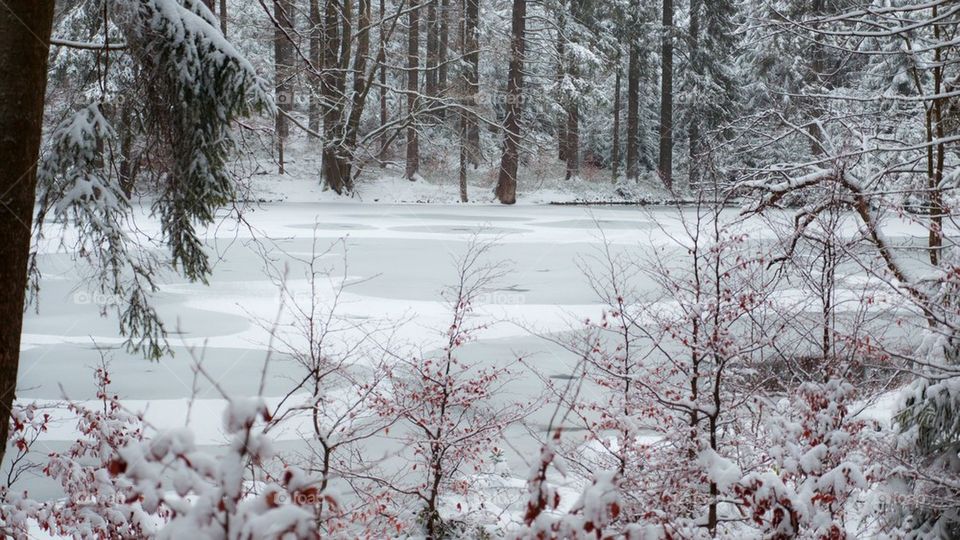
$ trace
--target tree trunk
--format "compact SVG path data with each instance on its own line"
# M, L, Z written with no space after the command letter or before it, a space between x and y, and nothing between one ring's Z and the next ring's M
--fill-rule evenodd
M354 0L339 0L340 11L339 12L339 20L341 25L340 36L340 44L339 55L337 65L338 69L336 79L337 83L338 97L346 101L346 84L348 71L352 57L351 52L351 47L354 36L352 32L353 8L353 4ZM343 111L341 111L341 118L343 115Z
M621 59L618 53L615 77L615 86L613 112L613 127L611 157L611 178L614 183L618 181L620 158L620 120L621 98Z
M461 113L460 118L460 141L459 164L459 179L460 201L465 203L468 202L467 175L467 148L468 144L467 137L467 130L468 122L466 113Z
M346 189L353 191L352 162L352 152L356 145L360 126L360 122L370 87L368 79L367 66L370 46L371 0L358 0L359 10L357 20L358 31L356 37L357 46L352 70L354 75L351 108L346 127L346 131L338 157Z
M627 179L636 181L639 177L639 155L640 137L639 114L640 53L638 40L635 30L635 25L631 25L629 33L627 108L626 164L625 169ZM637 16L640 8L638 0L632 0L632 12Z
M371 0L357 0L356 33L353 32L353 0L347 0L341 3L329 2L325 18L326 46L324 53L324 88L332 88L332 97L325 102L328 106L324 116L324 140L323 171L328 186L339 194L353 191L355 172L361 169L354 162L361 120L377 69L383 65L379 62L371 63L370 48L372 13ZM355 41L356 51L350 48ZM348 78L351 85L348 92Z
M556 52L557 60L556 85L560 93L558 100L562 110L557 122L557 145L558 151L557 156L560 161L566 161L568 152L567 146L569 141L567 131L569 120L566 109L567 109L566 98L563 93L563 82L566 76L566 54L565 41L566 23L565 4L561 4L558 9L557 20Z
M511 49L507 89L507 112L504 124L505 136L497 186L495 193L500 202L504 204L514 204L516 200L517 174L519 165L520 121L523 81L522 77L524 61L526 0L513 0L512 14Z
M561 116L558 121L557 134L557 159L566 163L567 155L567 146L568 139L566 131L567 127L567 119L565 116Z
M579 109L579 95L567 95L565 100L566 118L566 141L564 150L566 165L565 179L569 180L579 176L580 172L579 123L580 118ZM579 81L580 71L576 58L564 59L566 67L566 72L572 80ZM581 7L580 0L569 0L569 11L571 18L575 21L579 21L581 17ZM579 35L575 30L570 33L569 38L573 44L578 44Z
M700 124L703 119L693 105L688 127L689 151L688 168L688 185L692 193L700 188ZM700 12L704 0L690 0L689 31L690 65L695 66L699 65L699 50Z
M350 20L352 8L352 0L347 0L342 4L337 0L327 0L324 12L324 42L321 84L321 95L323 114L323 177L327 187L339 194L349 190L350 182L349 171L344 169L343 153L344 137L343 114L346 71L350 58L350 50L349 46L351 34Z
M441 0L439 16L440 20L437 81L438 91L438 95L443 96L446 92L448 84L448 68L447 64L448 58L449 44L450 0Z
M319 6L319 0L309 0L309 21L310 25L309 38L309 57L313 67L318 73L309 73L310 83L310 95L308 113L308 128L315 133L319 133L321 126L321 76L320 72L323 68L323 23Z
M227 34L227 0L220 0L219 5L219 12L220 28L222 33L226 38Z
M464 55L467 65L465 71L467 87L467 92L471 106L477 105L476 97L479 93L479 44L477 31L479 16L479 0L464 0ZM481 156L479 125L471 115L467 117L467 159L475 168L479 167Z
M293 72L293 50L290 38L293 33L292 15L293 15L291 0L274 0L274 17L276 22L274 42L275 80L275 90L278 112L275 118L275 137L278 153L278 165L280 174L285 174L285 162L284 157L285 141L289 134L289 128L288 121L285 115L292 111L294 98L291 80Z
M120 140L120 163L118 169L118 177L121 189L126 197L131 197L134 187L133 161L132 157L133 149L133 133L132 116L133 104L125 102L120 104L120 120L118 132Z
M566 168L565 178L568 180L579 176L580 172L579 129L579 105L574 101L568 103L566 125L566 142L565 146Z
M811 83L819 87L824 83L825 61L825 47L822 35L817 33L813 40L811 55L810 73ZM821 156L823 152L822 139L824 134L820 130L819 120L822 115L822 108L814 99L811 111L812 120L808 125L808 130L811 140L811 151L814 156ZM817 17L825 14L825 0L812 0L810 7L810 16Z
M0 10L0 63L7 73L17 75L4 77L0 85L0 181L4 185L0 191L0 311L0 438L0 463L4 455L9 432L9 421L16 390L32 224L36 193L36 165L39 155L47 74L47 62L54 7L54 0L5 0Z
M468 109L475 105L471 92L473 88L471 81L471 65L469 53L475 46L473 33L467 21L468 3L472 0L464 0L460 20L459 31L460 35L459 44L460 53L465 61L462 77L458 80L455 89L463 107L459 113L459 165L458 176L461 202L468 202L467 172L469 159L469 145L468 136L471 119L471 113ZM448 0L444 0L444 5L448 5Z
M415 117L418 106L419 78L419 16L420 4L415 0L411 5L409 16L407 61L407 108L409 124L407 128L405 177L411 181L415 181L418 175L419 159L418 132Z
M936 98L927 111L927 118L928 148L928 168L929 210L930 217L928 241L930 263L934 266L938 266L941 259L941 251L943 247L943 224L945 212L943 193L943 184L946 150L945 144L941 142L932 144L934 140L942 141L946 135L944 124L944 98ZM934 95L940 96L944 91L944 55L942 46L937 46L934 51L933 84ZM933 27L935 42L941 43L941 31L939 25ZM932 8L931 19L935 21L938 17L938 8L935 4Z
M658 173L666 188L672 190L672 162L673 142L672 138L673 106L673 46L672 42L673 26L673 0L663 0L661 51L662 64L661 69L661 92L660 113Z
M387 97L386 50L386 37L384 25L385 11L385 0L379 0L379 18L380 22L379 31L379 47L378 51L379 81L380 127L386 126L389 120L388 115ZM389 138L385 133L383 137L379 153L380 167L386 168L386 159L388 154Z
M427 7L425 20L426 34L426 55L425 78L425 95L430 98L437 97L437 85L439 46L439 23L437 11L437 0L427 0Z

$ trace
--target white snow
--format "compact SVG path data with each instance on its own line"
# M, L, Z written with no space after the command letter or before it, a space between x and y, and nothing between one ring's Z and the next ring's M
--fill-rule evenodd
M228 216L207 230L207 242L216 264L208 286L165 275L154 301L171 334L175 356L153 364L123 351L114 316L100 317L102 299L85 293L85 270L48 242L40 259L43 276L38 312L27 312L18 400L50 407L66 397L92 405L95 392L91 370L103 351L111 360L112 389L130 411L143 412L148 424L158 430L189 426L202 446L226 443L222 419L229 403L208 383L195 384L191 355L203 358L205 367L234 398L256 395L271 331L292 336L290 316L277 318L281 281L298 304L311 300L305 264L315 249L346 245L346 254L338 247L317 260L332 272L329 280L320 279L315 295L323 306L344 283L337 314L351 323L372 325L403 320L393 338L414 350L429 351L441 345L450 316L439 292L455 279L453 262L474 236L497 243L491 257L508 269L504 283L481 297L476 322L489 326L464 351L465 359L483 365L509 363L520 357L548 377L568 377L576 359L543 337L579 327L584 319L601 317L602 308L578 266L597 256L601 235L614 251L644 256L654 250L676 249L666 237L682 227L674 209L478 204L395 204L353 200L330 202L294 202L315 196L324 201L332 196L307 189L283 202L254 205L244 214L249 226L238 224ZM263 398L271 410L288 390L295 365L286 357L272 358ZM525 472L540 446L519 426L508 433L512 447L505 453L509 470ZM523 367L505 386L503 399L530 398L540 394L543 382ZM40 442L48 448L60 448L75 437L71 416L59 410ZM271 433L272 440L295 445L308 433L308 419L295 417L283 431ZM703 456L705 468L721 483L733 477L732 469L717 456ZM160 228L143 207L135 207L141 234L154 237ZM894 239L914 232L913 225L894 223L887 234ZM384 193L393 185L412 186L408 190L429 189L422 184L384 179ZM751 227L752 239L772 238L772 232L760 223ZM531 426L548 421L550 409L532 414ZM785 290L779 301L792 305L797 295ZM39 496L54 495L40 484L30 487ZM294 396L289 403L301 403L305 397ZM354 330L345 330L342 340L347 341ZM640 285L654 291L653 282Z

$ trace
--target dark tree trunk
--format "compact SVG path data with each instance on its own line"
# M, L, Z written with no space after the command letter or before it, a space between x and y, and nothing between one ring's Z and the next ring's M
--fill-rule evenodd
M334 3L328 4L325 26L327 35L327 46L325 50L324 75L329 75L334 94L324 117L324 175L328 186L339 194L353 191L355 177L359 168L354 161L361 120L369 94L381 63L372 61L370 50L372 14L371 0L357 0L356 33L353 32L353 0L347 0L339 5ZM357 45L355 51L351 47L353 42ZM349 92L346 84L351 83Z
M563 81L566 75L566 57L565 38L566 26L565 5L561 5L558 12L556 49L557 63L556 84L558 88L563 88ZM565 97L562 93L559 97L559 104L562 108L562 112L557 121L557 145L558 151L557 155L558 159L565 162L567 159L568 150L567 146L569 141L567 133L568 120L566 108Z
M579 176L580 172L579 131L579 105L575 102L570 102L567 108L565 153L566 161L566 168L565 177L567 180Z
M479 43L477 30L479 17L479 0L464 0L464 34L465 44L463 53L467 64L465 71L469 101L470 105L476 105L476 97L479 93ZM467 120L467 160L476 168L480 165L481 151L479 126L473 117L469 116Z
M810 71L810 83L819 87L824 84L825 64L825 48L822 35L818 33L814 38L812 45ZM822 115L822 109L815 100L811 105L811 115L813 120L807 125L811 140L811 151L814 156L822 156L823 150L821 142L823 135L820 131L820 125L818 121ZM815 17L822 16L825 12L825 0L811 0L809 16Z
M565 162L567 158L567 146L568 139L566 130L567 128L567 120L564 115L561 115L557 123L557 159Z
M639 157L640 137L639 114L640 56L638 38L633 24L630 26L629 37L627 99L626 170L626 179L636 181L639 177ZM638 0L633 0L632 5L632 11L636 17L640 8Z
M386 37L384 25L385 9L385 0L379 0L379 18L381 22L379 29L379 43L378 56L377 60L379 65L379 85L380 127L386 126L389 120L388 113L387 93L386 52ZM380 164L381 168L385 168L388 154L389 137L384 133L379 154Z
M309 0L309 22L310 26L309 37L309 58L316 73L309 73L310 81L310 95L308 113L308 128L315 133L319 133L321 126L321 107L320 98L321 91L320 72L323 68L323 22L319 5L319 0Z
M566 140L564 147L564 156L566 163L565 177L567 180L579 176L581 163L579 144L580 140L579 125L580 116L578 95L566 96L564 106L566 113L566 126L565 130ZM563 61L566 68L566 72L575 82L581 76L579 66L575 58L568 60L564 57ZM580 0L570 0L569 5L570 17L575 21L579 21L581 16L581 7ZM574 29L567 38L577 45L580 37ZM565 18L566 14L560 15Z
M338 157L341 173L347 190L353 191L352 162L352 151L356 146L360 126L360 122L370 87L367 71L367 62L370 48L371 0L358 0L357 33L356 38L357 46L352 70L354 75L351 110L346 126L346 133Z
M220 0L219 5L219 14L220 28L222 33L226 38L227 34L227 0Z
M126 197L131 197L134 187L133 161L132 157L133 149L132 112L133 104L125 102L120 104L120 121L118 130L120 141L120 161L118 169L118 177L121 188Z
M520 119L522 98L525 37L525 22L526 0L513 0L512 15L511 48L507 89L507 112L504 124L504 142L497 186L495 192L499 201L504 204L514 204L516 200L517 174L519 165L520 127Z
M369 88L366 78L366 63L369 52L370 0L358 0L359 11L357 19L356 49L351 70L353 74L353 84L349 113L345 118L345 111L341 110L336 117L337 125L331 131L335 135L326 142L324 160L324 169L328 185L339 194L353 191L353 171L352 150L355 146L359 128L359 122ZM349 47L349 37L351 33L352 0L348 0L343 4L340 59L338 63L343 74L338 77L339 94L342 103L346 104L347 100L343 90L346 86L345 67L349 65L351 54Z
M460 202L468 202L467 175L467 152L467 128L468 122L466 113L461 113L460 120L460 140L459 163L459 180Z
M294 52L290 38L293 34L293 27L292 20L293 10L290 0L274 0L274 16L276 23L274 40L275 82L275 90L278 112L275 119L275 137L278 154L279 174L285 174L285 160L284 155L285 141L289 134L289 123L285 114L289 114L293 109L294 96L291 80L293 74Z
M438 89L438 93L441 97L446 93L448 84L448 68L447 64L450 38L449 36L450 8L450 0L441 0L439 15L440 19L437 82Z
M950 214L948 208L944 203L944 169L946 164L947 146L942 142L947 134L944 124L947 99L941 97L933 100L925 115L928 147L927 151L928 171L927 187L929 192L929 212L930 218L928 238L929 260L933 266L938 266L941 260L944 243L944 217ZM945 83L944 45L937 45L934 50L932 77L933 95L941 95L950 85ZM941 43L941 27L934 25L934 42ZM934 5L931 9L931 19L936 20L939 14L938 6Z
M468 135L473 113L469 110L475 104L471 93L474 87L471 83L471 77L472 73L469 52L475 47L475 37L472 32L475 28L469 28L466 15L469 8L467 4L472 0L464 0L462 15L460 19L459 32L460 36L459 44L460 53L466 62L462 74L455 87L464 107L459 111L459 165L458 176L461 202L468 202L468 195L467 176L469 157L469 144ZM443 3L447 5L447 0Z
M437 97L438 56L439 58L439 22L437 10L437 0L427 0L427 7L425 20L426 34L426 55L425 78L425 87L424 91L427 97L432 98Z
M689 120L688 133L689 144L688 175L688 185L692 192L698 190L700 186L700 164L699 160L701 151L700 134L700 125L703 119L694 106ZM690 0L689 32L690 50L690 65L697 66L699 62L700 20L700 13L703 0Z
M673 0L663 0L661 48L661 89L658 174L666 187L672 190L672 181L673 125L673 46L672 42L673 26Z
M340 195L352 188L348 160L344 159L345 138L346 134L344 120L346 73L351 57L351 36L352 0L347 0L341 4L339 0L327 0L324 15L324 27L323 74L321 78L321 88L324 130L323 153L323 175L326 185Z
M339 57L337 62L338 70L336 79L337 83L338 98L346 102L346 84L348 71L352 56L351 51L354 35L352 32L353 8L353 4L354 0L339 0L339 20L341 24ZM343 115L343 111L341 111L341 118Z
M418 174L419 164L418 128L415 117L418 106L419 78L419 16L420 4L415 0L411 5L409 17L407 60L407 108L409 124L407 128L405 177L414 182Z
M335 103L339 102L338 84L339 58L339 7L336 0L326 0L324 8L323 23L323 35L324 39L322 56L321 81L321 106L323 122L323 131L322 174L325 185L339 194L343 192L343 183L336 162L336 149L341 110Z
M0 62L6 73L17 75L4 77L0 84L0 190L0 309L0 442L0 463L4 455L9 432L9 421L16 390L33 215L36 193L36 165L39 155L47 74L47 62L54 7L54 0L5 0L0 9Z
M611 157L611 172L612 180L614 183L618 180L620 160L620 120L621 98L621 59L618 53L615 77L615 85L613 112L613 127Z

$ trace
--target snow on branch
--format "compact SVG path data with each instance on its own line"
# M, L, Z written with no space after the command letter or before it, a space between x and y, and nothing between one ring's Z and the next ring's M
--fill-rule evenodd
M838 198L835 204L842 204L852 207L864 227L864 231L877 250L887 269L916 304L929 316L934 311L929 295L920 289L918 284L920 280L909 273L908 266L899 261L889 241L884 234L880 223L863 183L849 172L841 168L818 169L808 174L774 183L763 180L742 182L739 186L746 190L761 192L760 199L754 206L743 211L744 214L762 213L764 210L775 207L785 196L833 181L847 193L848 197ZM822 211L833 205L822 204L814 207L807 207L804 212L809 213L812 208L817 208ZM806 220L797 219L796 224L801 227Z
M235 147L231 123L258 110L274 111L271 92L252 66L224 37L214 16L204 4L195 0L119 0L117 24L126 37L126 53L139 68L134 70L146 95L138 96L146 105L144 130L158 135L162 154L169 157L152 210L159 215L164 242L170 251L172 264L191 280L204 280L211 269L197 228L212 223L217 210L235 199L235 180L227 169L227 161ZM166 351L163 327L148 301L158 262L129 235L130 207L115 164L127 158L110 119L113 108L101 100L77 111L53 131L39 169L39 207L36 236L39 242L46 217L77 227L79 253L95 263L101 291L121 300L114 303L120 313L121 329L132 349L145 350L150 357L158 357Z
M84 42L66 39L58 39L54 38L50 40L51 45L76 49L97 50L123 50L127 48L126 43L98 43Z
M141 350L151 357L158 357L167 349L162 321L145 299L156 289L153 280L157 263L152 256L135 248L136 242L129 234L126 222L131 209L116 174L103 164L110 160L110 142L117 136L98 102L84 108L62 122L53 132L38 169L38 207L35 242L41 242L46 219L50 218L66 226L72 222L78 233L74 250L90 262L95 269L97 286L105 298L113 299L111 307L118 309L121 333L129 338L128 346L133 350Z
M194 226L212 223L216 210L234 198L236 185L224 166L235 143L229 129L236 118L248 115L258 109L274 110L274 104L266 82L258 77L253 67L222 35L213 16L203 4L194 0L125 0L123 4L124 20L123 25L133 54L143 69L141 76L155 82L148 85L149 121L153 130L164 135L174 162L152 210L160 215L166 241L172 252L173 260L189 279L203 280L209 271L209 264Z

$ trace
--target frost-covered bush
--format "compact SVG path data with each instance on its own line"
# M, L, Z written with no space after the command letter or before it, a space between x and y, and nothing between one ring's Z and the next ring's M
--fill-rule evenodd
M567 538L572 539L630 537L640 538L641 529L627 525L626 534L621 534L622 523L617 523L621 510L620 496L615 483L615 472L598 472L573 505L566 511L560 511L562 499L557 489L547 481L548 471L552 469L565 476L567 471L562 459L557 456L555 446L560 440L561 430L555 430L552 440L547 441L541 449L538 460L533 464L527 483L527 496L523 519L523 526L511 536L517 539ZM655 528L647 528L648 538L658 538L663 532Z
M755 524L765 535L777 537L820 538L859 537L876 524L865 520L864 496L879 480L880 425L873 421L857 418L851 408L855 406L856 390L845 380L833 379L823 383L805 383L794 398L781 400L764 425L765 461L770 469L760 469L747 475L734 489Z
M108 394L109 374L104 366L97 370L99 407L88 408L68 402L67 407L77 418L78 439L64 453L51 452L42 472L62 486L63 499L40 503L5 486L0 492L0 530L15 538L28 538L33 525L55 536L89 539L100 538L158 538L249 539L312 538L318 534L318 526L336 512L338 499L321 489L321 479L284 463L274 451L270 437L264 433L264 423L270 420L270 414L262 398L230 399L222 421L229 443L217 453L197 447L192 431L181 429L144 436L148 428L141 417L125 410L115 396ZM38 416L32 406L14 413L15 434L45 429L47 416Z
M715 209L704 205L679 215L685 233L651 252L652 263L638 263L611 254L609 247L599 258L601 272L590 273L591 284L606 305L602 317L589 321L574 348L583 359L583 376L594 391L566 398L565 402L587 434L583 445L564 449L564 456L587 477L598 469L618 472L612 479L621 496L621 522L658 526L673 534L705 527L712 535L736 517L737 510L727 503L732 485L756 463L758 453L750 434L756 410L750 374L759 352L776 340L778 320L770 324L755 315L769 308L770 287L760 253L733 221L728 221ZM648 299L636 293L651 282L658 288Z
M527 414L522 403L498 403L497 396L512 374L508 366L479 368L459 358L462 348L476 337L484 325L473 322L473 311L479 299L503 273L501 267L483 260L493 245L479 243L475 238L457 264L457 283L447 291L446 298L450 308L450 323L445 331L443 347L437 354L393 358L393 365L386 368L386 380L375 396L373 407L386 419L398 421L410 466L402 472L396 491L414 496L413 504L400 505L396 510L399 520L415 531L421 528L428 537L436 538L472 529L482 530L494 520L483 508L471 508L461 503L444 504L465 497L471 492L475 475L481 472L484 462L499 443L505 429Z

